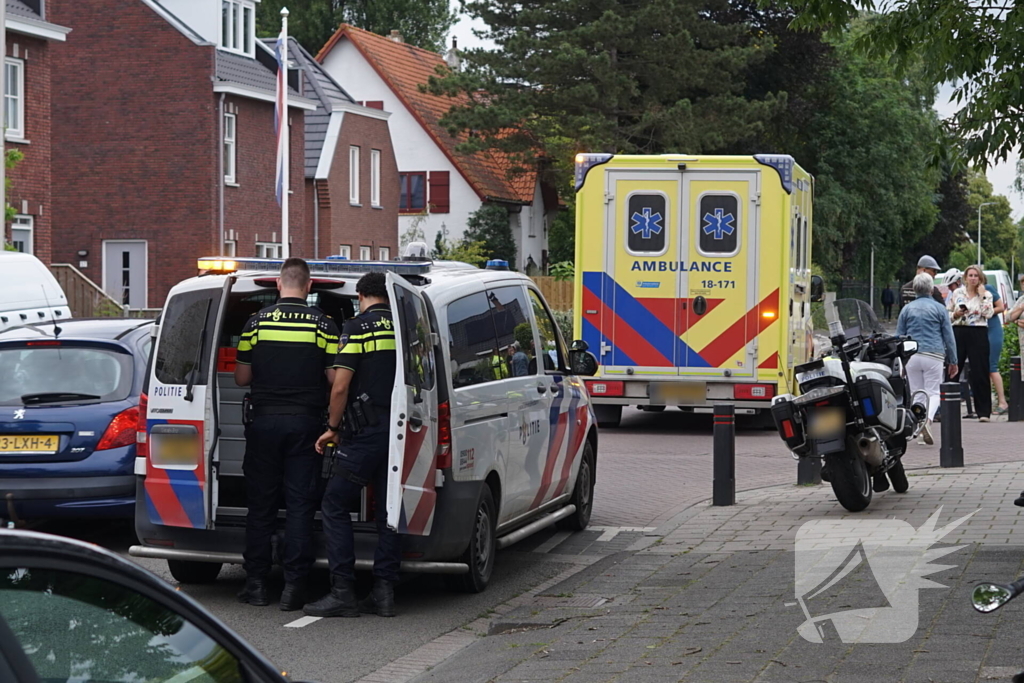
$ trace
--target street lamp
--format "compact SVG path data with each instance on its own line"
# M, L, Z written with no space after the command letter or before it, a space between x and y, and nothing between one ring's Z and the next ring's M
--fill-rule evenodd
M984 202L979 205L978 210L978 228L977 251L977 259L976 263L981 266L981 212L982 207L995 204L998 202Z

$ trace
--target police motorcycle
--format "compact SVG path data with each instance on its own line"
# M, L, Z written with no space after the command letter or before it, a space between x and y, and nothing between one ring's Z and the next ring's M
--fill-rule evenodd
M987 614L997 610L1024 592L1024 578L1021 578L1009 584L981 583L977 584L971 594L972 606L979 612ZM1024 670L1014 675L1011 679L1012 683L1024 683Z
M821 458L825 462L820 477L831 484L835 497L843 507L852 512L862 511L870 504L873 491L880 492L889 488L889 481L897 493L904 493L910 486L901 460L909 440L917 435L926 416L926 396L921 391L912 402L904 368L906 362L917 350L917 343L909 338L886 334L868 303L855 299L839 299L827 310L832 348L826 351L821 358L795 367L794 372L800 395L786 394L774 398L771 410L776 429L796 459Z

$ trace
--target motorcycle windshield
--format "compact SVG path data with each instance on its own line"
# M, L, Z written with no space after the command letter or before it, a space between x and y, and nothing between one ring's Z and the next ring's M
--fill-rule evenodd
M882 327L870 305L866 302L858 299L838 299L830 306L828 319L830 323L835 323L839 325L847 338L866 336L883 332Z

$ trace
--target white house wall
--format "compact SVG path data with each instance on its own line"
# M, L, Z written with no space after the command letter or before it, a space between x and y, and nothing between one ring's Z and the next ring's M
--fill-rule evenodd
M539 180L535 185L533 201L532 205L522 207L520 215L521 231L512 233L517 236L517 260L519 269L525 271L527 266L528 258L532 256L534 264L539 268L543 265L543 250L546 249L547 237L544 203ZM511 218L511 224L514 231L516 226L514 214Z
M478 195L411 113L349 40L341 39L327 56L323 64L327 72L337 80L356 101L382 101L384 110L393 113L388 121L399 172L448 171L450 180L450 212L445 214L431 214L424 216L399 215L399 234L401 241L415 222L422 229L429 248L433 248L436 234L446 226L449 241L459 240L464 234L469 216L483 204Z
M208 0L160 0L160 4L185 24L211 43L218 44L220 40L220 25L222 13L221 3Z

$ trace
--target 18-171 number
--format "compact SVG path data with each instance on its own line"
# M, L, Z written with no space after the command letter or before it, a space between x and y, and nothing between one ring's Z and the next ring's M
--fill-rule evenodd
M703 288L708 289L712 289L716 288L723 289L735 289L735 281L731 280L705 280L701 283Z

